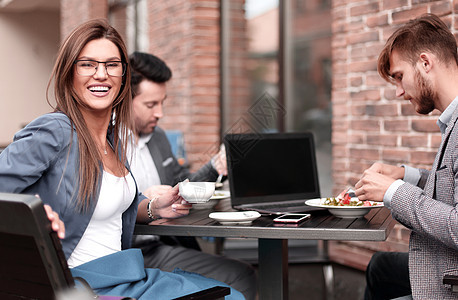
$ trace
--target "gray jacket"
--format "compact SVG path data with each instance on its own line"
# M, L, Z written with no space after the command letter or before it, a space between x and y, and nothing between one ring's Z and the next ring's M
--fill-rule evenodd
M405 183L399 187L392 198L391 209L393 217L401 223L412 230L409 247L409 268L413 299L457 299L456 295L451 292L450 286L445 285L441 282L444 274L451 274L458 275L458 213L456 207L458 200L458 128L456 124L458 116L458 110L455 110L444 135L433 165L431 171L420 169L421 177L418 187Z

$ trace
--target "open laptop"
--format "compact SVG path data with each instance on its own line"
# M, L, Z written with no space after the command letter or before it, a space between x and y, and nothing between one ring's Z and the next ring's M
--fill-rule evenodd
M304 202L309 199L320 198L320 191L315 152L315 147L312 132L304 133L274 133L260 134L256 133L242 134L227 134L224 139L228 166L228 175L232 207L239 210L253 210L266 214L278 214L304 212L323 209L307 206Z

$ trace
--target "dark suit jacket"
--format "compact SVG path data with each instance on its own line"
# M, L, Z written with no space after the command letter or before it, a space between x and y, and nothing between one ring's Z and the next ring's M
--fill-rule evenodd
M188 179L191 181L215 181L219 175L209 162L206 164L195 173L191 173L188 168L180 165L172 152L171 146L163 129L156 127L153 135L151 139L147 144L147 146L151 154L159 175L162 184L174 186L179 182Z

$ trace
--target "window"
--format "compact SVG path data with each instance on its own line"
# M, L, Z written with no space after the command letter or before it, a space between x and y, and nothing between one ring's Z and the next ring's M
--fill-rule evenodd
M321 190L322 196L332 196L331 118L332 113L331 100L331 50L332 22L330 1L317 0L309 1L299 1L221 0L222 14L222 134L230 132L262 132L285 131L291 132L310 131L314 133L317 150Z

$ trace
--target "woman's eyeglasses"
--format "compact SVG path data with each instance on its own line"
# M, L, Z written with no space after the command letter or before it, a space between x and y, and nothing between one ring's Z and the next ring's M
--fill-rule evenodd
M77 60L73 63L76 65L76 70L79 75L84 76L93 76L97 71L99 64L105 64L105 69L108 75L117 77L121 77L125 74L126 70L126 63L119 61L108 61L104 62L92 60Z

